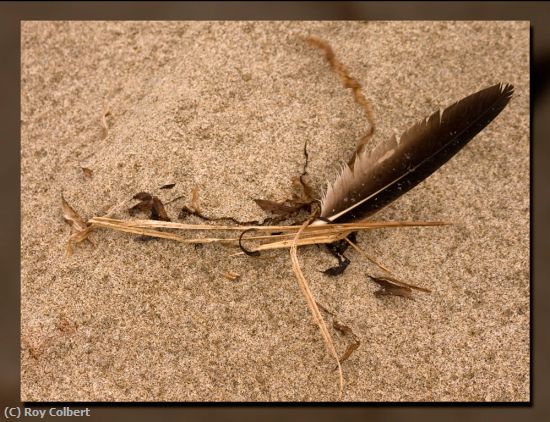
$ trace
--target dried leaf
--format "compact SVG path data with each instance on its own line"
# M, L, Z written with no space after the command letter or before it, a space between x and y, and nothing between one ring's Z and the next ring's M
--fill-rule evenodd
M177 184L175 183L170 183L172 184L167 184L160 187L160 189L171 189Z
M409 299L413 299L412 293L412 289L409 287L401 285L397 281L390 277L377 277L369 276L372 280L376 282L382 288L374 293L377 296L399 296L404 297Z
M147 201L152 199L152 195L146 192L140 192L133 196L133 199L136 199L142 201Z
M358 339L354 339L356 340L354 342L349 344L344 353L340 358L340 364L349 359L353 352L358 349L361 343Z
M164 206L159 198L155 196L153 196L152 201L152 210L151 219L155 220L166 221L171 221L167 214L166 210L165 210Z
M133 206L129 209L129 214L134 215L138 212L150 212L150 219L154 220L167 221L171 221L167 214L163 204L159 198L150 194L146 192L141 192L137 194L132 198L142 201L137 204Z
M288 204L288 200L280 203L274 201L259 199L254 199L257 205L261 207L265 211L274 214L283 216L287 216L298 211L304 207L304 204Z
M93 170L89 168L85 167L81 167L82 170L85 177L89 179L91 179L93 176Z
M332 315L334 319L333 324L334 329L338 331L344 335L348 335L353 338L353 342L348 345L344 353L340 358L340 363L342 363L348 359L352 354L356 350L357 350L361 343L357 335L353 332L352 328L342 323L337 320L335 315Z
M343 273L349 265L350 264L350 260L344 256L343 255L340 259L339 257L339 262L337 266L333 267L331 267L323 271L324 274L328 276L333 277L343 274Z

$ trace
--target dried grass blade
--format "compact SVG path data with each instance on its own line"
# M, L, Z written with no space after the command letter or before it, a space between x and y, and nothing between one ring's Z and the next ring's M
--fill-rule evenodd
M297 248L300 235L310 222L311 221L306 221L300 228L295 237L292 245L290 248L290 254L292 263L292 267L297 279L302 292L306 300L308 306L313 316L315 321L318 325L324 340L330 353L337 362L339 374L339 398L341 398L343 390L343 375L339 357L329 331L328 330L306 280L301 270L297 255Z
M394 274L386 267L374 259L371 255L367 254L364 250L360 248L353 242L346 237L345 239L347 242L349 244L358 252L365 257L365 258L373 263L385 272L390 275Z
M268 226L246 225L239 226L234 225L194 224L179 223L150 220L125 220L115 219L103 216L92 217L88 222L94 224L98 224L106 222L116 225L121 225L129 227L156 228L163 228L187 230L218 230L222 231L226 230L241 231L251 229L259 231L295 232L299 230L301 226ZM318 230L324 232L340 232L345 230L350 231L384 228L413 227L435 226L448 225L452 223L438 221L365 221L352 223L316 225L308 226L305 232L307 233Z
M95 221L92 226L107 228L118 231L142 235L147 236L172 240L184 243L195 244L204 243L208 243L238 241L238 238L185 238L169 232L165 232L157 230L141 228L116 224L110 224L104 221Z

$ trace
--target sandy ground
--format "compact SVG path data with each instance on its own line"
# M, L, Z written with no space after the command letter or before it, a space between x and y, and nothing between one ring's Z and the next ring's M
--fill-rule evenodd
M136 241L135 236L100 229L92 234L97 247L82 243L69 258L63 256L70 229L61 217L61 192L85 219L97 215L145 190L166 201L182 196L166 207L174 222L182 206L191 204L191 189L198 187L202 212L212 217L229 216L241 221L261 219L266 215L253 201L254 197L281 200L290 196L291 179L302 172L304 141L308 141L310 179L318 194L353 152L355 143L368 128L367 119L316 49L304 43L299 36L314 35L328 41L362 86L375 111L377 130L374 143L400 131L435 110L493 83L508 82L516 86L515 96L503 113L456 157L426 181L374 217L379 220L447 220L456 224L441 228L386 229L359 235L359 244L405 280L433 289L431 294L417 294L415 300L374 297L375 286L366 276L375 269L354 251L348 254L353 263L342 277L330 279L319 271L335 264L333 258L315 246L298 250L303 270L318 300L357 333L362 345L344 365L345 401L529 401L529 22L458 23L446 22L279 22L275 23L143 22L23 22L22 27L22 149L21 153L22 253L22 373L21 400L30 401L330 401L338 399L337 374L299 290L287 251L265 254L265 259L230 257L232 251L216 244L197 248L165 240ZM332 330L340 353L351 339ZM129 219L126 208L136 202L130 201L116 210L115 217ZM236 282L223 277L226 270L242 275ZM102 128L102 116L107 110L108 131ZM81 166L94 170L91 179L83 174ZM177 183L172 190L159 190L166 183Z

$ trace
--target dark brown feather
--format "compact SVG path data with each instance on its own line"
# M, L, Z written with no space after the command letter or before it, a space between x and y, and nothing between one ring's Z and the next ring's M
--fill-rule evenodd
M368 217L412 188L429 176L445 163L494 119L505 108L513 93L513 86L509 84L497 84L473 94L451 105L443 111L439 110L424 120L416 124L403 133L399 140L394 136L390 140L379 145L370 152L358 151L333 184L329 186L322 202L321 217L339 223L355 221Z

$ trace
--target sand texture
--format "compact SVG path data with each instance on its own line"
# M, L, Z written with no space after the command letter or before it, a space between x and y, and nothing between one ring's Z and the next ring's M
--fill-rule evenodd
M529 22L22 22L21 165L21 336L21 400L26 401L333 401L338 399L337 373L292 272L288 250L270 251L259 258L230 256L235 250L219 245L196 247L167 240L139 241L132 235L100 229L90 235L97 247L87 242L78 245L70 258L64 255L70 228L62 219L61 194L85 219L102 214L117 203L114 217L128 220L133 195L143 190L159 196L173 221L201 222L195 217L177 220L181 207L190 205L196 187L202 212L211 218L230 217L240 221L262 220L267 214L254 203L255 198L282 200L291 196L293 178L302 173L304 142L308 142L310 182L319 196L368 128L367 118L318 51L300 37L314 34L330 43L372 104L377 126L373 144L401 131L432 112L489 85L504 81L515 85L515 95L505 111L453 159L423 183L373 217L377 220L443 220L455 223L446 227L385 229L359 234L357 243L404 280L432 289L432 294L415 293L415 300L374 296L377 286L366 277L378 269L355 252L347 252L352 263L342 277L330 278L320 272L336 262L323 248L311 246L298 249L302 269L319 303L355 332L362 345L344 364L344 401L529 401ZM343 353L351 338L330 328L339 352ZM228 270L241 275L235 282L223 277ZM174 189L158 189L173 182ZM334 318L324 313L330 327ZM92 169L91 178L81 167Z

